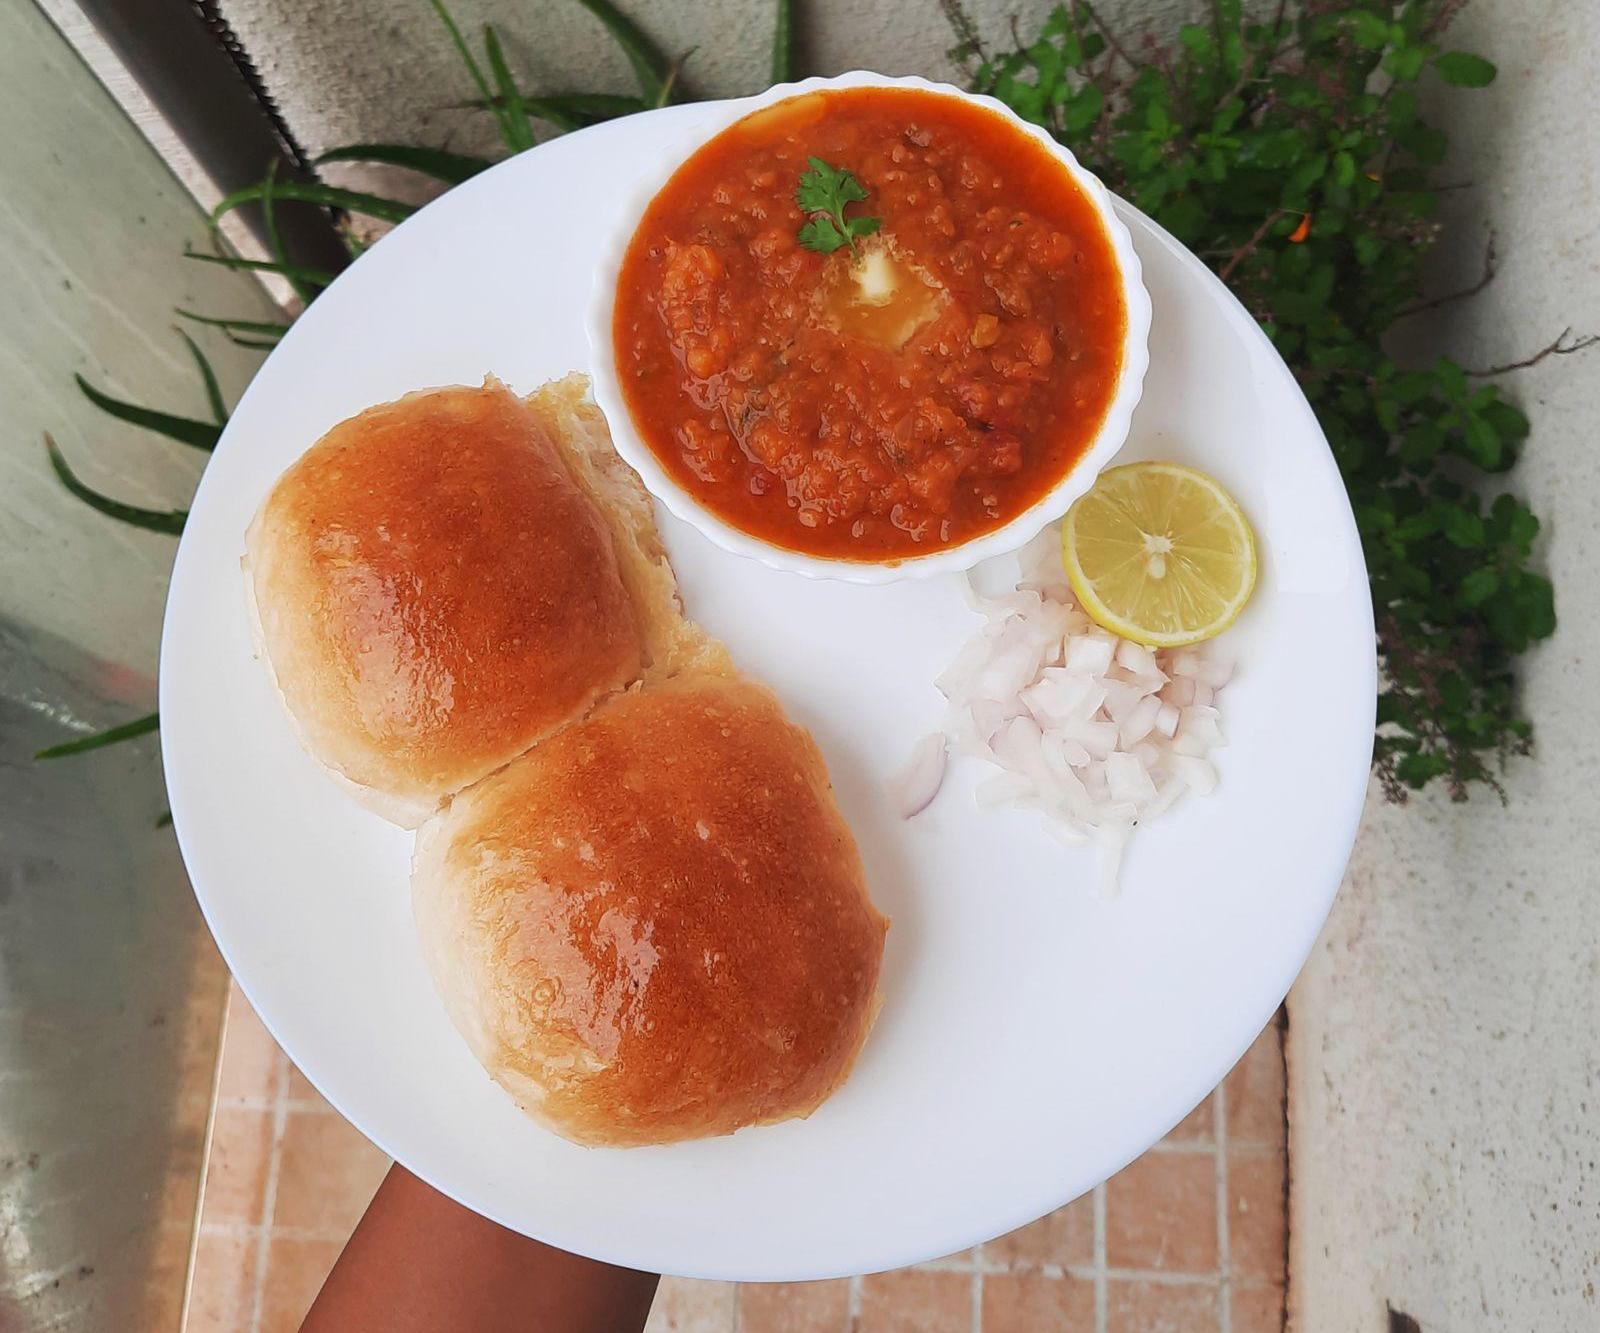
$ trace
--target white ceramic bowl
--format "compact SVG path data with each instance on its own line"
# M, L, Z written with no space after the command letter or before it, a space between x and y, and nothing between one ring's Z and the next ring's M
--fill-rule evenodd
M684 140L682 153L665 154L661 171L643 179L622 209L595 273L595 285L587 322L593 394L608 420L618 453L639 473L649 491L671 511L725 551L808 576L871 584L969 569L982 560L1018 548L1059 517L1084 493L1125 442L1147 368L1151 306L1128 230L1114 212L1108 190L1044 130L1021 119L995 99L916 77L891 78L863 70L777 86L753 98L716 103ZM1110 241L1120 279L1127 319L1118 381L1100 428L1080 458L1058 484L1010 522L963 543L897 561L859 562L813 556L770 544L727 523L706 508L672 478L640 436L622 394L614 357L613 324L617 279L625 253L649 203L690 156L727 127L762 107L813 91L860 87L890 87L916 89L964 100L996 113L1046 146L1087 195Z

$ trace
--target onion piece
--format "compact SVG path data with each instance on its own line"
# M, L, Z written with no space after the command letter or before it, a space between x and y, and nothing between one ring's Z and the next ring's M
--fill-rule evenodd
M906 765L889 781L889 793L893 804L903 819L910 819L927 807L941 788L947 767L947 739L943 733L930 733L917 742Z

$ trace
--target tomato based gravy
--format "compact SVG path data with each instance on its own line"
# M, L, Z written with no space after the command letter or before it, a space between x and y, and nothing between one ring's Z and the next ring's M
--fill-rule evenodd
M618 280L612 337L623 393L638 433L677 483L726 523L775 545L831 559L893 563L967 541L1018 516L1061 480L1097 434L1117 384L1127 315L1112 245L1091 200L1047 147L994 112L956 97L909 89L865 88L812 93L767 107L730 127L695 153L653 199L629 245ZM880 219L879 229L825 255L803 245L797 186L812 157L853 174L867 192L844 216Z

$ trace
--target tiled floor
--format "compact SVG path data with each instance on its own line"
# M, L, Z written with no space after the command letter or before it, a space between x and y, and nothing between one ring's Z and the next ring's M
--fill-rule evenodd
M1162 1143L1090 1195L1021 1230L959 1255L909 1269L838 1282L748 1286L666 1279L652 1313L647 1333L1182 1333L1282 1333L1286 1235L1282 1035L1270 1025L1225 1083ZM387 1167L386 1159L332 1111L294 1070L234 989L231 995L213 1139L193 1268L187 1333L293 1333Z

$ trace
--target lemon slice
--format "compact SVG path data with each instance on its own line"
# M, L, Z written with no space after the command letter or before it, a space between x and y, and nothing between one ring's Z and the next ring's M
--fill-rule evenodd
M1211 639L1234 622L1252 594L1258 573L1254 534L1240 507L1216 480L1194 469L1173 463L1145 462L1110 469L1070 508L1062 529L1064 563L1070 584L1085 611L1104 628L1151 648L1179 647Z

